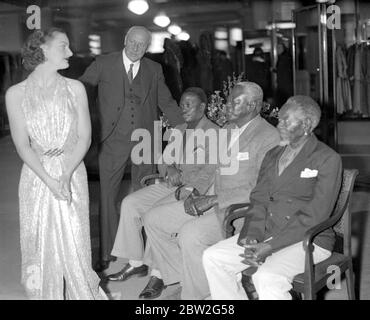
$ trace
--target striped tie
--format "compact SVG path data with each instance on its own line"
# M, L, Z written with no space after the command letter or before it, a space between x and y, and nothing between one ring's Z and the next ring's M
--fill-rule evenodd
M128 79L130 84L132 84L133 78L133 65L135 64L130 64L130 68L128 72Z

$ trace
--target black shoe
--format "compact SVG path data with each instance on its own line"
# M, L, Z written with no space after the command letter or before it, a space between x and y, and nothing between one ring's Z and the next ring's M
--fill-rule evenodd
M164 284L163 280L158 278L152 275L147 285L141 293L140 292L139 298L144 299L152 299L156 298L160 296L162 292L166 287Z
M118 260L117 259L117 257L111 256L109 256L108 259L101 259L97 261L93 268L95 272L100 273L101 273L109 267L110 262Z
M99 260L94 266L93 268L95 272L102 272L107 269L108 269L109 265L111 261L109 260Z
M120 271L114 274L108 275L106 278L111 281L124 281L131 277L135 275L142 277L147 276L148 272L148 266L144 265L144 264L139 267L133 267L128 263L127 263L124 268Z

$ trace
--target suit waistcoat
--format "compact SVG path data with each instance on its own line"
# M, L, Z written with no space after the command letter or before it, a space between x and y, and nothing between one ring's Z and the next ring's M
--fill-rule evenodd
M124 81L124 98L123 109L118 122L116 130L124 134L131 134L131 132L140 126L140 115L142 106L141 105L142 101L141 94L142 89L141 82L141 68L140 66L138 72L131 84L129 83L128 76L125 72L123 77Z

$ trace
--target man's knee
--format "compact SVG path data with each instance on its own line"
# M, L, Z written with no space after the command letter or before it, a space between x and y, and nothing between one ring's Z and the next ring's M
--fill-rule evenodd
M138 214L136 209L139 200L136 198L135 193L132 193L123 198L123 199L121 203L120 210L120 215L123 217L135 216L135 218Z
M201 243L201 236L203 235L197 227L196 225L196 221L192 220L187 222L181 227L178 236L179 245L181 249L186 249L193 248Z
M284 292L289 290L291 286L287 278L279 274L266 270L264 270L262 266L252 275L252 280L257 290L262 290L279 291Z
M161 210L157 209L159 208L154 207L147 211L143 218L144 223L144 227L147 231L149 229L158 227L161 223L161 217L160 219Z

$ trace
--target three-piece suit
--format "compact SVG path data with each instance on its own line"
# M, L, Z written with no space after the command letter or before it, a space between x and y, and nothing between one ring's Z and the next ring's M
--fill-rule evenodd
M159 64L144 57L140 61L140 65L137 73L132 82L130 82L123 62L123 51L95 57L95 61L88 67L80 79L85 85L98 86L99 136L99 148L98 155L100 186L100 201L101 259L109 260L116 233L119 219L118 196L125 169L130 162L130 155L133 147L137 142L131 141L131 134L135 129L142 128L149 131L152 140L154 136L154 121L158 119L158 107L162 110L169 120L170 124L174 126L183 122L180 110L165 84L162 69ZM155 165L153 160L150 164L132 164L131 169L131 182L134 190L139 189L141 178L155 171Z

